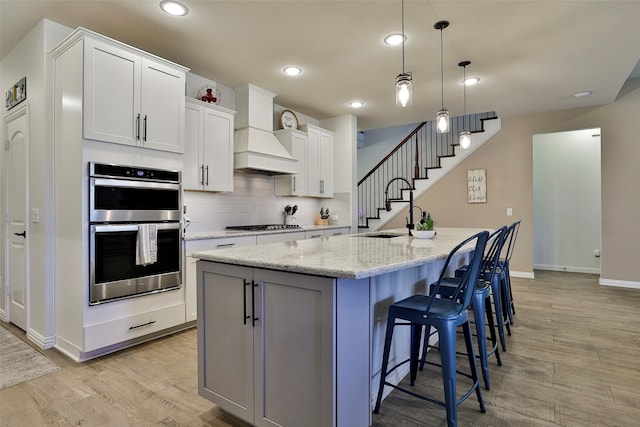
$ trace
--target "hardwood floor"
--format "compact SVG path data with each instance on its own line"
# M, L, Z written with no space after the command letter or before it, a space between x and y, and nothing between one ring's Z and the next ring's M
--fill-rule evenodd
M483 390L487 413L481 414L474 395L459 407L459 426L630 426L639 424L640 416L640 290L598 286L598 276L582 274L536 271L536 280L512 278L517 314L507 341L508 351L502 354L503 367L496 366L495 358L490 358L491 391ZM80 425L93 426L223 426L244 427L248 425L220 411L211 402L197 395L196 331L193 329L78 365L54 350L42 351L63 369L57 372L0 390L0 426ZM446 426L445 412L443 408L395 391L382 404L380 414L372 416L374 427L401 426ZM442 391L439 368L430 367L419 373L417 388L437 396ZM11 325L2 324L8 329L24 338L24 334Z

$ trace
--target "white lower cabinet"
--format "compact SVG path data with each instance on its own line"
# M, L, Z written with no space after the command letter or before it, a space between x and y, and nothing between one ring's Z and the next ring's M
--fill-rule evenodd
M256 236L240 236L229 238L218 238L194 240L186 240L184 249L185 257L184 278L183 282L185 286L185 300L186 322L197 320L197 307L196 286L197 282L196 271L196 264L197 260L191 256L195 252L227 248L231 247L256 246Z
M84 326L84 351L88 352L107 347L111 345L123 342L156 332L181 324L185 322L185 303L181 303L170 306L148 311L140 314L128 316L91 325Z
M198 385L199 394L214 402L222 409L256 426L335 426L336 401L335 380L336 371L335 352L335 328L336 280L332 279L202 261L198 261Z
M325 237L327 237L345 235L351 234L351 228L349 227L340 227L342 228L337 228L329 229L325 230Z
M335 236L351 234L350 227L340 227L342 228L321 229L309 231L305 231L306 239L311 239L318 238Z
M312 230L314 231L309 231L305 232L305 238L308 239L313 239L325 237L325 231L323 230Z
M301 240L306 238L306 234L303 230L298 232L291 232L271 234L257 235L257 244L273 243L280 242L285 242L290 241Z

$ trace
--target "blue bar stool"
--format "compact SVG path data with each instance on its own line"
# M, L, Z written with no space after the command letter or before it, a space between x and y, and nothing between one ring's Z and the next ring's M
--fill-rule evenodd
M521 221L516 221L508 227L508 242L506 254L504 258L499 260L499 266L502 277L502 291L506 308L506 312L508 316L510 324L513 324L513 315L515 315L515 305L514 305L510 279L509 264L515 247L515 243Z
M473 288L477 282L484 251L489 233L484 231L466 239L454 248L448 255L433 293L429 296L417 294L392 304L389 308L383 355L380 383L374 413L379 413L384 387L386 385L426 401L446 407L447 426L457 426L457 406L475 392L482 412L486 412L480 388L468 313L473 293L467 290ZM410 361L410 385L415 385L419 358L420 342L423 325L427 328L426 340L432 326L439 334L442 373L445 401L437 400L417 393L404 387L387 382L385 377L402 365ZM450 299L437 298L440 282L442 281L452 259L463 253L463 247L470 244L475 244L470 256L469 268ZM458 401L456 393L456 333L458 326L463 329L470 370L471 374L461 373L474 381L471 387ZM388 365L393 333L395 326L411 326L410 357L389 369ZM459 303L458 295L462 295Z
M498 251L494 252L497 247L498 242L494 240L490 246L490 250L486 251L490 256L484 258L480 275L481 279L489 283L491 288L491 293L493 301L493 307L496 317L496 324L501 345L503 351L506 351L506 347L505 328L508 335L511 335L510 324L504 292L506 288L505 281L505 274L499 263L500 258L505 247L504 243L509 239L509 228L503 226L500 230L506 228L506 232L502 239L502 243ZM455 275L456 278L461 278L466 272L468 265L464 265L456 270Z
M496 335L496 331L491 304L491 284L498 272L498 259L504 245L508 227L503 226L489 236L482 263L482 271L474 289L471 305L474 317L478 347L478 356L486 390L490 390L489 368L488 361L489 356L495 355L498 366L502 366ZM444 298L451 298L462 278L446 277L440 283L439 294ZM424 340L420 368L422 372L426 360L428 348L438 346L430 346L428 338ZM491 341L491 349L487 345L487 327L489 328ZM437 284L431 284L430 289L430 294L434 292ZM458 294L459 301L465 296Z

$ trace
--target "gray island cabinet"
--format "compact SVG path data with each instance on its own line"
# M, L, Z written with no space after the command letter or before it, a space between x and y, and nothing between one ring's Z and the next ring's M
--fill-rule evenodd
M457 244L480 229L441 228L434 239L418 239L408 236L406 230L390 230L382 233L397 235L391 238L372 237L364 234L294 241L194 253L197 259L198 335L198 360L199 394L214 402L223 410L257 426L332 426L365 427L371 425L371 413L378 386L387 313L390 304L417 292L427 293L428 284L436 280L448 253ZM394 337L391 363L405 359L408 355L409 338L401 329ZM387 380L397 383L408 373L408 365L398 369ZM453 266L461 265L467 260L464 254Z

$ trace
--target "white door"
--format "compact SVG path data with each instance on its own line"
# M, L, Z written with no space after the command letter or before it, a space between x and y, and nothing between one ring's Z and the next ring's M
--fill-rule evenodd
M8 214L7 243L7 284L9 291L8 317L10 322L26 331L27 327L28 293L27 266L27 189L27 178L28 128L29 119L27 105L5 118L5 141L7 141L7 165L8 203L7 210Z
M600 128L595 128L556 133L533 135L533 264L536 269L567 271L595 274L600 274L601 224L601 141Z

